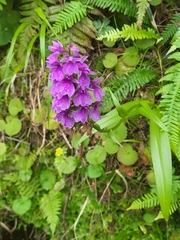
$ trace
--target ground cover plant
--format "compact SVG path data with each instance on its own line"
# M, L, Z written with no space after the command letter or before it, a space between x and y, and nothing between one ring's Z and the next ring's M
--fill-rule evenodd
M179 51L180 45L179 14L180 4L172 0L139 0L135 1L125 0L82 0L76 1L36 0L0 1L0 53L1 57L0 80L0 193L0 238L5 239L118 239L145 239L180 239L179 215L180 187L180 170L179 166L180 154L179 140L180 132L179 110L180 102L179 75L180 58Z

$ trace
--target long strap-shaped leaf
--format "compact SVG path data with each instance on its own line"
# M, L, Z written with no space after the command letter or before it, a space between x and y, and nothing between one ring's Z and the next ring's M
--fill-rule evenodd
M152 159L155 176L157 189L157 192L160 204L162 213L165 219L168 220L170 209L171 194L172 188L172 169L171 150L169 140L167 132L163 131L155 122L151 120L150 123L150 143Z

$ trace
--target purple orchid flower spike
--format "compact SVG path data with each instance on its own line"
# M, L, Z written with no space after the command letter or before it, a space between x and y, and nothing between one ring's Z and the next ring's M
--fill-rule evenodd
M81 122L83 124L87 122L89 118L95 121L99 120L101 116L98 109L101 105L101 101L104 94L101 87L99 85L100 79L98 78L91 80L92 76L95 75L95 72L91 71L89 67L85 62L88 56L80 56L79 49L75 46L70 46L70 52L66 51L61 43L53 41L51 46L49 46L49 50L53 53L47 57L47 67L50 69L49 74L49 78L53 85L50 88L50 92L53 96L52 105L52 110L56 112L55 120L59 121L64 127L71 128L73 127L75 123Z

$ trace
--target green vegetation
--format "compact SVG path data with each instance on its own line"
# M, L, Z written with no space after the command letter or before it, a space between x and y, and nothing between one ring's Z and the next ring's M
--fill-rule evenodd
M173 0L81 0L77 1L37 0L0 1L0 108L0 239L15 239L15 231L26 232L26 238L33 239L61 240L80 239L147 240L180 239L180 224L179 220L180 194L180 87L179 81L180 73L180 32L179 28L180 18L180 4ZM79 50L81 56L87 56L86 63L100 80L100 85L103 89L104 95L100 108L101 119L95 122L91 120L84 124L78 122L72 129L64 128L61 122L54 120L56 113L51 109L52 99L49 89L53 84L49 79L49 70L46 66L46 60L50 53L48 48L54 41L60 41L68 52L71 52L70 46L75 45Z

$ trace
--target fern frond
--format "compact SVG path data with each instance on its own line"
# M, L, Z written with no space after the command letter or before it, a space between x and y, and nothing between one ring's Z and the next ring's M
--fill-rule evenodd
M121 101L130 93L136 91L136 90L152 80L156 78L157 74L153 71L148 69L144 69L138 70L140 69L135 69L135 70L129 73L127 74L129 75L118 75L111 78L107 81L106 86L107 87L109 87L119 101ZM106 111L112 108L113 106L113 101L112 101L108 90L105 96L104 96L102 104L103 104L103 111Z
M137 0L137 6L138 10L137 15L137 26L140 27L141 27L141 26L143 22L144 17L147 9L148 9L150 0Z
M147 30L140 28L139 30L138 27L136 23L135 23L130 26L131 25L126 25L126 24L123 26L121 31L117 29L115 30L116 29L111 30L104 35L102 35L96 39L101 40L102 40L105 38L106 38L111 41L115 41L119 38L124 38L125 40L126 41L130 39L134 41L134 40L141 39L149 39L153 38L158 39L159 37L159 35L155 33L154 29L148 28Z
M31 198L33 197L36 191L40 189L40 183L39 179L35 177L36 178L32 178L31 181L25 182L23 182L19 180L15 183L15 187L16 185L18 192L22 195L20 196L25 196Z
M171 203L170 210L170 215L172 215L175 211L179 209L180 203L180 201L176 201L176 202Z
M133 2L129 0L120 0L122 1L116 0L87 0L86 3L88 5L92 4L91 5L104 9L104 8L108 8L110 12L116 12L114 11L120 12L131 17L135 17L137 12L136 4Z
M153 194L145 194L144 198L143 196L141 201L141 199L139 199L135 200L127 210L131 210L140 209L154 207L158 205L159 205L159 201L157 195Z
M160 102L160 107L162 114L163 115L162 120L167 128L168 130L170 139L171 147L173 151L179 160L180 160L180 115L179 111L180 101L180 73L179 64L178 64L174 66L173 67L174 72L172 72L171 67L168 72L164 73L167 75L160 80L161 82L165 81L169 82L159 90L158 93L163 93L162 98Z
M162 35L161 35L163 39L162 43L164 44L165 43L176 33L179 27L178 25L180 22L180 14L175 14L172 16L172 20L170 21L170 25L167 25L162 33Z
M62 203L61 195L60 192L54 192L53 190L49 192L50 193L44 195L40 202L40 208L42 211L44 218L47 219L48 224L50 224L50 228L52 232L53 236L57 225L59 221L59 219L58 215L59 215Z
M66 4L63 10L62 9L58 15L57 21L54 23L53 28L55 32L56 33L60 33L60 34L64 31L62 30L66 30L71 27L76 23L86 16L87 12L86 11L87 6L83 4L80 2L71 1L71 2Z

